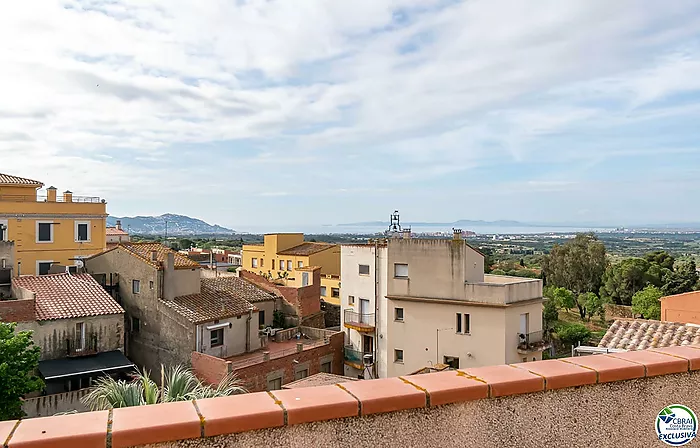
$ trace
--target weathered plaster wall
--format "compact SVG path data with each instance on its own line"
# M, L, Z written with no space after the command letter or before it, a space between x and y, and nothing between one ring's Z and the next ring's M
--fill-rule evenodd
M685 404L696 411L700 410L700 372L680 374L550 391L509 397L466 402L438 407L297 425L209 438L148 445L153 448L217 447L244 448L255 446L315 447L354 448L400 447L439 448L450 446L470 448L534 447L601 448L645 448L663 445L657 440L654 425L656 415L666 405L677 403Z

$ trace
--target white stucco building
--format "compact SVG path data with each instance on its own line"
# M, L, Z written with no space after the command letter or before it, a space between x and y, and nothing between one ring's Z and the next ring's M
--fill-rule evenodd
M547 346L542 337L542 280L513 277L484 275L484 256L459 237L453 240L392 238L362 245L344 245L341 250L342 305L341 322L346 334L345 374L351 376L389 377L409 374L428 366L440 364L461 368L539 360L542 352Z

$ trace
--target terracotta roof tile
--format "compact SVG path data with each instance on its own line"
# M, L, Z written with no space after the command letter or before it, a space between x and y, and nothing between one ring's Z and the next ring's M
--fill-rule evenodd
M191 322L200 323L242 315L256 309L251 301L256 302L275 299L270 294L252 284L235 277L230 277L223 279L201 279L201 293L177 297L173 301L161 300L162 303L171 308Z
M305 256L310 255L326 250L335 246L334 244L324 243L310 242L306 242L291 248L278 252L278 256L279 255Z
M13 286L28 289L36 294L36 300L35 304L37 320L51 320L125 313L123 309L100 285L93 277L88 274L71 275L66 273L40 276L26 276L12 279Z
M185 269L200 268L199 263L191 260L187 257L159 243L141 243L123 242L108 249L89 258L94 258L116 249L121 248L139 258L146 263L160 270L167 257L168 253L173 253L174 257L174 265L175 269ZM152 261L151 255L154 250L156 253L156 262Z
M700 344L700 326L689 324L648 320L620 320L615 321L609 328L599 344L599 347L615 349L636 350L674 346L682 346Z
M38 181L5 174L0 173L0 184L5 185L34 185L41 186L44 184Z
M125 231L120 229L118 229L115 227L106 227L106 235L111 236L119 236L121 235L126 236L130 235Z

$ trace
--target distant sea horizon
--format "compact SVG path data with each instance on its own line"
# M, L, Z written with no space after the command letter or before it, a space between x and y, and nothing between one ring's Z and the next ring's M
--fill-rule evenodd
M388 226L370 225L300 225L296 226L243 226L234 228L235 232L255 234L290 232L302 232L308 234L350 234L363 235L381 233L388 229ZM475 225L468 228L463 228L462 231L472 231L479 235L534 234L566 234L584 232L609 232L616 229L612 227L595 227L541 226L526 225L520 226ZM432 233L439 232L452 233L452 226L428 226L412 225L411 229L413 233Z

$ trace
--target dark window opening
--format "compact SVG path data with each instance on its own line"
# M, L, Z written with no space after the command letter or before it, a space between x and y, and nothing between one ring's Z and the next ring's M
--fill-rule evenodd
M216 330L212 330L210 333L210 343L211 347L214 347L223 345L223 334L224 330L222 329L218 329Z
M265 312L264 310L260 310L259 313L259 324L260 326L264 326L265 324Z
M52 224L48 223L38 223L38 241L43 242L50 242L52 239L52 230L51 228Z
M38 265L38 275L46 275L48 274L52 264L52 262L40 262Z
M78 241L88 241L88 225L86 224L78 224L78 233L77 237Z

